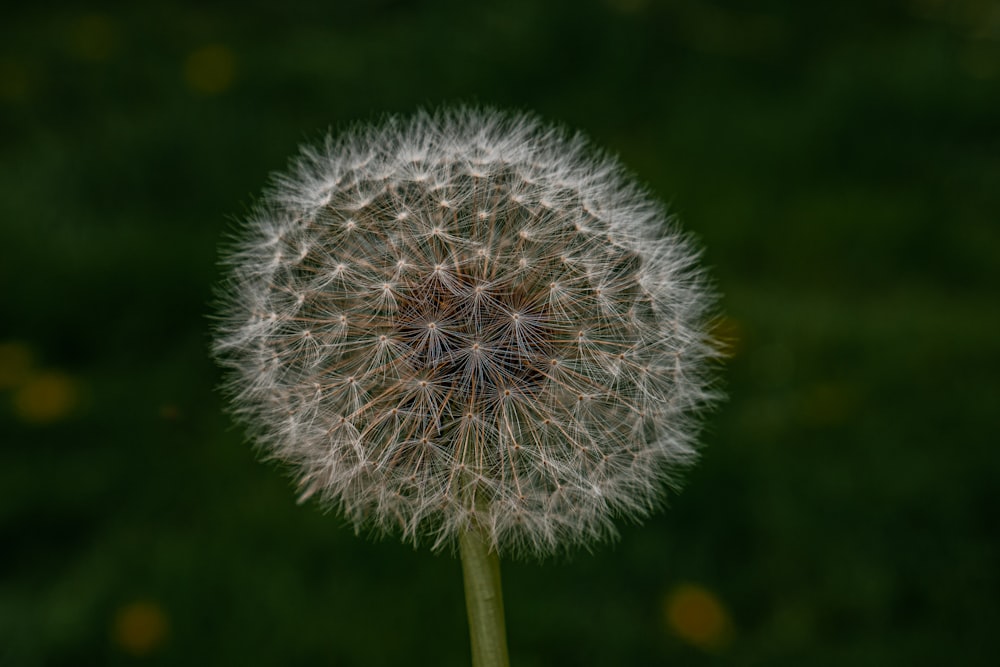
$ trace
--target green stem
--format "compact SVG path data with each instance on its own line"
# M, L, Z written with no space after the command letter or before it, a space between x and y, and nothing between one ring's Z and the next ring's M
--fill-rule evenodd
M500 576L499 559L496 552L491 550L476 531L471 530L462 534L459 539L474 667L509 667Z

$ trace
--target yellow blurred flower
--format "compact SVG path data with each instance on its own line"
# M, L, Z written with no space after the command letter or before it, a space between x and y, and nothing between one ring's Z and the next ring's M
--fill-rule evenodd
M30 76L28 70L22 62L9 58L0 58L0 102L21 102L27 98L31 87Z
M112 637L114 644L123 652L136 656L148 655L162 646L168 637L169 627L167 616L160 606L151 601L136 601L121 607L116 614L113 622Z
M235 65L235 59L232 51L226 46L216 44L203 47L190 53L184 63L184 79L188 86L198 92L208 94L216 94L226 91L231 85L234 77Z
M691 584L682 584L673 589L666 597L664 608L665 618L668 628L676 635L685 641L702 649L711 650L721 649L729 642L732 632L732 625L730 617L724 606L713 593L697 585Z
M79 392L78 383L67 375L56 371L44 371L30 376L16 391L13 397L15 413L21 420L32 423L47 423L59 420L69 415L78 404Z
M70 27L68 38L68 47L72 54L81 59L96 62L107 61L116 49L118 44L118 31L117 27L110 18L102 15L87 15L76 19Z

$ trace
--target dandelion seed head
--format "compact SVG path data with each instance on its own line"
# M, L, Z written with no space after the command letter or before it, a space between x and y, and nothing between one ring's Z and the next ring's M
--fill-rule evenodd
M224 368L233 409L264 453L288 465L306 496L336 509L355 526L440 549L451 546L460 532L475 526L500 553L542 556L614 537L617 518L640 519L661 505L666 490L695 459L699 416L713 401L711 360L719 355L706 327L714 303L690 241L614 159L593 149L585 140L524 114L461 107L358 127L303 150L288 173L276 177L263 202L242 227L227 255L228 277L219 290L221 313L213 351Z

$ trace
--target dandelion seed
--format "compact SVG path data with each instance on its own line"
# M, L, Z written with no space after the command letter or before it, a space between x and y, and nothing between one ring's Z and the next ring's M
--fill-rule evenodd
M278 177L263 204L243 227L228 255L229 277L220 290L222 316L215 345L236 413L268 456L288 463L306 494L336 508L355 525L440 549L454 545L463 533L475 528L490 549L503 553L543 556L615 536L615 518L641 519L658 506L666 489L695 458L698 414L714 400L708 361L718 355L706 322L714 301L696 264L697 253L659 204L638 187L616 162L582 140L528 116L472 108L396 118L304 149L288 174Z

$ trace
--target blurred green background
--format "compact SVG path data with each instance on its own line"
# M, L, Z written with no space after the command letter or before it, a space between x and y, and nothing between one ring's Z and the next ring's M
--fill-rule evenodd
M725 375L729 400L710 417L702 460L667 510L641 526L623 526L621 540L560 562L506 564L504 571L511 653L514 665L993 665L1000 621L1000 451L997 447L1000 367L1000 5L986 0L798 1L678 0L276 3L242 2L110 6L40 3L4 9L0 42L0 665L465 665L469 651L458 561L356 536L337 517L295 505L291 484L277 469L259 462L224 412L206 350L218 244L300 143L357 120L458 100L529 109L582 130L623 159L701 240L727 314L721 333L735 342Z

